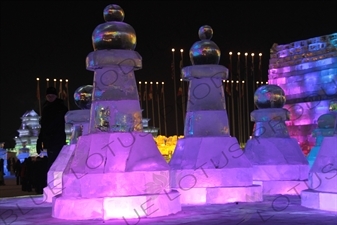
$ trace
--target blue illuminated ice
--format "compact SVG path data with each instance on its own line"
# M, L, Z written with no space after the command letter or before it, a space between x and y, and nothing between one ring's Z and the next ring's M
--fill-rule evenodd
M321 116L321 120L319 124L319 128L323 139L321 144L316 158L310 170L309 177L309 188L302 191L301 196L301 205L310 208L333 211L337 212L337 125L337 114L336 110Z

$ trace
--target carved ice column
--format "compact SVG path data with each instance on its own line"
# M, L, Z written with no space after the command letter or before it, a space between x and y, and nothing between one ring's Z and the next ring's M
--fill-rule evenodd
M62 182L63 187L62 194L55 197L53 201L52 217L70 220L82 220L99 219L104 220L162 216L180 212L181 206L177 191L171 190L169 184L169 167L159 150L151 134L142 132L142 120L137 87L134 72L142 67L142 60L140 55L134 50L136 45L136 35L134 29L129 25L123 22L124 18L124 11L117 5L108 5L104 10L104 18L106 22L97 26L92 35L94 51L87 56L86 65L88 70L94 71L93 95L90 116L89 134L79 137L74 152L73 158L69 161L63 174Z
M226 67L219 65L220 55L219 47L211 40L213 33L212 27L206 25L199 28L199 36L201 40L195 43L190 50L190 58L193 65L183 68L182 73L183 79L189 81L188 103L185 124L184 138L178 140L177 145L170 163L171 169L171 183L172 187L179 191L182 204L205 204L209 203L218 204L230 202L253 202L262 200L262 190L260 186L254 186L252 176L251 165L239 145L237 139L229 136L229 127L222 81L228 77L228 70Z
M259 108L251 113L251 120L255 122L255 128L253 132L253 138L248 141L245 148L245 154L253 165L253 175L254 183L263 185L263 195L283 194L296 195L295 186L298 190L302 190L306 188L306 182L308 178L309 166L307 161L298 143L295 139L290 137L286 126L285 121L289 120L289 110L282 108L286 100L284 92L278 85L266 85L258 88L254 95L254 99L255 105Z

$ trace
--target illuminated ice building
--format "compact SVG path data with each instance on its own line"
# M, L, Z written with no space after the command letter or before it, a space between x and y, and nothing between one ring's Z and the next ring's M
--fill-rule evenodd
M20 118L22 121L20 129L18 130L19 136L14 139L16 143L16 148L22 148L22 143L26 143L28 148L32 148L33 147L35 148L40 128L40 122L39 124L40 117L34 110L30 110L30 111L25 112L21 118Z
M329 111L329 104L331 100L337 98L337 33L321 36L282 45L274 44L270 50L269 73L269 84L275 84L282 88L285 92L287 101L284 107L290 111L290 121L287 122L288 129L291 136L297 139L304 153L307 154L315 143L315 137L312 136L312 131L316 128L318 117Z

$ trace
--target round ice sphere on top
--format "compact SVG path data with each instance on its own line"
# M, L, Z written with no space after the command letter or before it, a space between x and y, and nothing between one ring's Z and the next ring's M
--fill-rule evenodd
M276 85L265 85L260 87L255 91L254 96L254 102L258 109L266 108L282 108L284 105L286 101L284 90L280 87Z
M318 128L323 129L332 129L336 128L337 122L337 113L333 112L329 112L331 113L327 113L320 116L317 121L318 127Z
M81 86L75 90L74 97L75 103L79 108L84 109L90 109L92 101L92 97L93 87L92 85L84 85L86 86Z
M194 65L211 64L219 64L221 53L221 52L219 48L211 39L213 35L213 30L209 25L205 25L200 27L198 33L199 37L201 40L194 43L191 48L189 52L190 59L192 64Z
M200 39L203 40L210 40L213 36L213 30L210 26L206 25L205 25L201 27L200 26L198 33Z
M104 8L103 14L105 22L112 21L117 21L122 22L124 19L125 14L124 13L123 9L118 5L111 4Z
M120 6L113 4L110 5L106 6L103 12L104 19L106 22L97 26L93 32L92 37L92 42L94 50L117 49L134 50L136 46L136 35L135 31L132 26L128 24L123 22L124 18L124 11Z

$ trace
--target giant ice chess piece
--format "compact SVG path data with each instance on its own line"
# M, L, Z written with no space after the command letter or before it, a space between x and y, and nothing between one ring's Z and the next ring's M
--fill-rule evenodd
M254 183L262 185L264 195L282 194L297 195L296 189L300 191L306 188L306 182L308 178L309 167L308 162L300 148L296 140L290 137L286 126L285 121L289 120L289 110L282 108L286 100L284 91L278 85L266 85L258 88L254 95L254 103L259 108L251 113L251 120L255 122L255 128L253 132L253 138L248 141L245 148L245 154L253 165L253 175Z
M319 117L318 122L318 127L321 131L323 136L324 136L319 150L316 158L310 170L309 177L309 189L303 190L301 193L301 205L306 207L337 212L337 108L335 104L334 108L330 106L331 112L330 112Z
M318 128L314 130L312 136L316 137L316 141L315 145L310 151L307 157L309 164L310 168L311 168L317 156L322 143L324 137L329 137L333 136L334 132L334 128L326 128L330 126L328 123L332 121L329 120L330 116L330 113L321 116L318 120ZM333 113L337 112L337 100L332 100L331 102L330 100L329 110Z
M63 188L62 181L62 177L68 163L74 155L74 151L79 137L88 134L89 128L90 112L93 87L93 85L84 85L76 89L74 96L75 104L81 109L68 111L65 117L65 121L67 124L71 124L72 133L69 145L65 145L60 152L57 158L51 167L48 172L47 179L47 186L43 189L44 199L47 202L52 202L52 198L57 195L61 195Z
M193 65L182 68L182 79L189 81L188 103L184 131L184 138L178 140L177 145L170 163L171 169L171 186L179 191L182 204L219 204L231 202L247 202L262 201L262 190L261 186L253 185L251 165L248 159L244 156L236 138L229 135L229 127L224 92L222 84L223 80L228 78L228 69L222 65L218 65L220 58L220 52L219 48L211 39L214 32L210 26L204 25L199 30L199 36L201 40L196 42L190 49L190 59Z
M93 95L90 115L89 134L80 136L75 147L74 156L69 162L63 174L63 187L62 194L57 196L53 200L52 216L56 218L71 220L101 219L103 220L114 219L164 216L181 211L180 198L173 198L179 193L170 189L168 182L157 182L164 179L169 180L169 167L165 160L160 153L151 134L142 132L142 121L137 86L133 70L141 69L142 65L141 56L134 50L136 45L136 35L134 29L129 25L123 22L124 18L124 11L117 5L108 5L104 10L104 18L106 22L97 26L92 35L94 51L87 55L86 64L88 70L94 71Z

